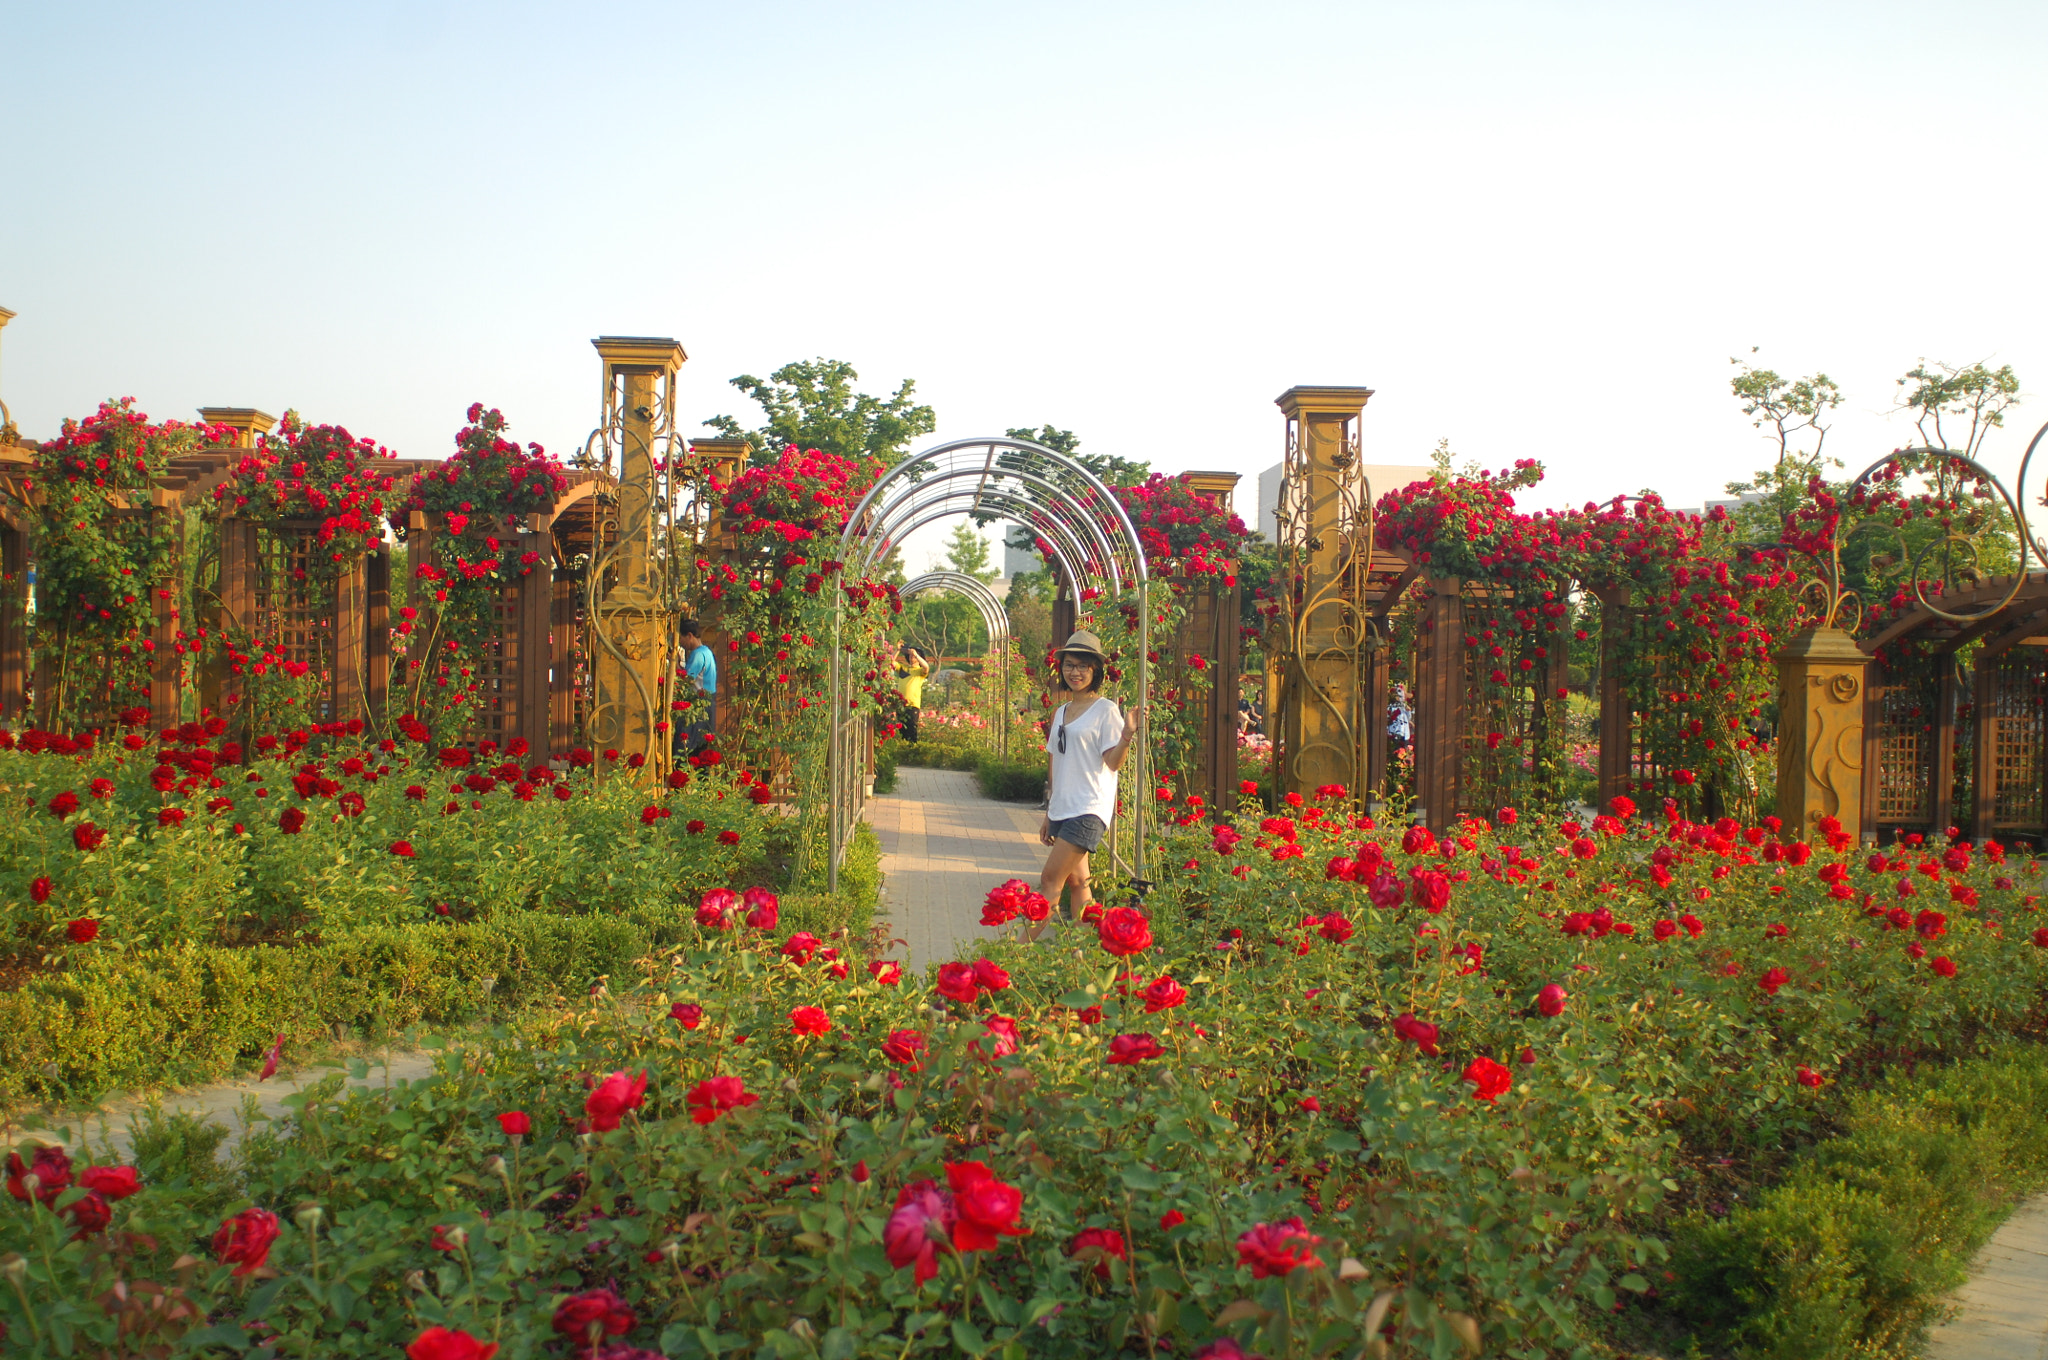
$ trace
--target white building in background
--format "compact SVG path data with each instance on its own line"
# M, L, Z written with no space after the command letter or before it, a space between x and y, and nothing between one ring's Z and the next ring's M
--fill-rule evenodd
M1013 577L1042 569L1043 565L1034 549L1026 547L1018 547L1009 543L1007 537L1011 526L1003 525L1003 531L1005 536L1002 545L1002 575L1006 581Z
M1276 515L1278 507L1283 465L1277 464L1259 474L1257 492L1257 521L1246 526L1268 541L1278 543ZM1429 479L1433 469L1426 465L1366 465L1363 470L1376 501L1390 491L1404 487L1416 481Z

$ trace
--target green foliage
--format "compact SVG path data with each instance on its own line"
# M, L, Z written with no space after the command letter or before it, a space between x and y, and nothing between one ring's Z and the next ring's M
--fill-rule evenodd
M1035 431L1028 427L1011 428L1004 431L1010 437L1034 442L1068 457L1083 466L1107 487L1133 486L1143 483L1150 471L1150 461L1129 460L1115 455L1078 452L1081 440L1072 432L1047 424Z
M1920 1329L1938 1313L1945 1294L1963 1281L1970 1259L2018 1199L2048 1184L2048 1053L2025 1045L1935 1070L1895 1073L1873 1090L1852 1093L1842 1104L1839 1135L1812 1146L1755 1202L1719 1218L1697 1211L1677 1224L1673 1242L1677 1313L1740 1356L1813 1360L1910 1353Z
M1991 429L2003 427L2005 411L2019 403L2019 381L2009 364L1994 371L1981 362L1960 368L1940 361L1930 366L1924 359L1896 382L1905 391L1898 409L1913 417L1922 447L1954 451L1975 459Z
M1043 798L1047 773L1045 761L1005 760L985 756L977 765L975 771L980 788L985 796L994 800L1035 804Z
M926 589L906 603L893 629L899 641L917 647L936 671L940 657L970 655L987 651L989 640L986 626L980 612L966 596L942 589Z
M913 403L914 381L906 378L889 398L879 398L852 390L859 376L850 363L822 358L785 364L765 380L747 374L735 378L730 383L762 406L766 424L749 432L731 415L718 415L703 422L729 438L749 439L755 466L771 466L787 447L818 450L851 460L878 459L891 466L903 458L912 440L937 428L933 407Z
M985 583L992 582L1000 576L1000 570L991 564L991 551L988 541L969 524L961 523L955 525L947 541L945 564L950 570L973 577Z

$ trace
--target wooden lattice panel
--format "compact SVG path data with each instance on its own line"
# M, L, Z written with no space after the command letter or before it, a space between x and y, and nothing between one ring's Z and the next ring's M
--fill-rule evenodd
M1991 830L2037 832L2048 829L2048 816L2044 816L2044 737L2048 737L2048 659L2036 648L2021 648L1993 663L1989 676L1988 712L1984 715L1990 724L1986 774L1993 780Z
M280 647L289 661L306 665L319 684L315 715L318 721L334 721L332 701L335 654L335 623L331 590L323 587L316 574L318 545L312 534L290 530L275 532L260 530L256 536L256 562L253 627L260 645Z
M1882 671L1872 694L1877 752L1874 820L1878 826L1920 826L1932 823L1938 696L1938 687L1925 664L1909 664L1898 670Z

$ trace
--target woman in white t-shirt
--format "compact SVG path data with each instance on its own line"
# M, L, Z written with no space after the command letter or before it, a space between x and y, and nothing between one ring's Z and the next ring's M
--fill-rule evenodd
M1045 748L1050 758L1047 812L1040 830L1040 842L1052 848L1041 874L1040 891L1056 905L1062 888L1069 889L1069 920L1078 920L1090 903L1089 854L1100 844L1115 813L1119 773L1133 740L1143 730L1144 714L1141 707L1125 715L1116 704L1099 696L1107 661L1097 636L1085 630L1075 632L1058 654L1062 681L1071 698L1052 714Z

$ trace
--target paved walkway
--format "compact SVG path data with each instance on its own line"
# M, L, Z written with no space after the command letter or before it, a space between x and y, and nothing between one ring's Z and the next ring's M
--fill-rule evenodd
M155 1096L166 1113L182 1111L207 1122L219 1123L231 1131L218 1152L222 1161L246 1130L240 1116L244 1099L253 1096L261 1113L275 1120L285 1113L284 1098L334 1075L336 1067L318 1066L282 1073L262 1083L250 1077ZM58 1131L76 1157L81 1142L89 1139L95 1150L110 1141L124 1159L131 1149L131 1122L147 1108L153 1098L129 1095L108 1099L93 1114L49 1121L54 1127L51 1133L8 1132L0 1137L4 1145L58 1141ZM399 1080L415 1080L432 1076L434 1053L410 1050L369 1058L368 1079L348 1085L377 1089Z
M1954 1298L1959 1311L1952 1320L1930 1330L1927 1360L2048 1360L2048 1195L2041 1195L2021 1205L1973 1260L1969 1280Z
M870 798L866 815L878 834L882 851L883 895L894 935L906 941L912 970L954 958L963 947L976 940L996 937L998 932L978 924L987 891L1014 877L1036 886L1047 850L1036 839L1043 812L1023 804L996 802L982 796L972 773L900 767L895 794Z

